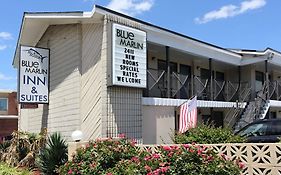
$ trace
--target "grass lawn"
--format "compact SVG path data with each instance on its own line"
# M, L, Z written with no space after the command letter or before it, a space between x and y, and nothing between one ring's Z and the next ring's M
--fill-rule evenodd
M32 175L32 173L26 170L22 170L12 167L11 167L6 164L2 162L0 164L0 175L3 175L1 174L6 175Z

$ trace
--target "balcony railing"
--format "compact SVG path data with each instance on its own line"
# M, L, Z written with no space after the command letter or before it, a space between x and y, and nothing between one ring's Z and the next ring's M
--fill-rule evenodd
M149 97L155 97L168 98L187 99L193 96L193 95L197 95L198 99L205 100L228 101L237 101L245 100L245 95L248 91L250 87L249 82L240 82L224 81L213 79L211 84L210 79L204 79L198 76L191 76L180 74L176 72L172 72L169 77L170 89L168 89L168 78L166 70L148 69L147 72L148 76L147 77L147 88L144 93L144 96ZM280 93L281 91L281 83L280 85Z
M147 88L145 91L145 96L154 97L166 97L167 92L167 78L166 71L162 70L150 69L148 70L147 71Z
M268 96L269 94L269 99L274 100L280 100L281 98L281 81L277 80L274 81L270 82L269 83L269 87L268 90L269 88Z

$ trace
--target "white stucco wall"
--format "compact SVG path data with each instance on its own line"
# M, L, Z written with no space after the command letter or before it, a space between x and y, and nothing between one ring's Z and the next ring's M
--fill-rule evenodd
M142 106L142 111L143 119L142 123L143 127L142 137L143 135L143 143L146 144L153 144L172 143L171 135L172 137L173 133L174 129L175 131L175 107L159 106Z

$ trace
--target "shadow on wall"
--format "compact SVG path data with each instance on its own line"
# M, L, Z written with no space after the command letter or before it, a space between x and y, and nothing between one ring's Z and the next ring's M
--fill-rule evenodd
M41 124L41 132L44 128L48 128L48 117L47 117L49 113L49 105L45 104L43 106L43 110Z
M76 124L73 125L78 125L80 118L74 118L79 115L79 107L75 106L75 105L79 104L80 99L79 94L81 72L81 68L80 64L81 60L81 24L71 24L69 25L59 25L49 26L45 33L40 40L37 45L37 47L49 48L50 49L49 86L49 104L44 104L43 108L41 124L41 129L52 125L49 124L50 120L48 119L50 112L49 110L53 110L52 117L60 118L55 122L61 122L61 126L64 126L70 120L77 120ZM73 130L78 126L72 126L74 127L69 127L68 131ZM58 108L61 110L56 110Z

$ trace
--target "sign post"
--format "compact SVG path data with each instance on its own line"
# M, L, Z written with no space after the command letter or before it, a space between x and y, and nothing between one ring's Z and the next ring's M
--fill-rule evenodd
M142 88L146 88L147 55L146 44L146 32L140 30L125 26L117 24L113 24L112 43L112 81L113 85Z
M43 104L49 102L49 49L38 48L26 46L21 46L20 55L20 60L19 67L20 65L19 74L19 103L36 103Z

